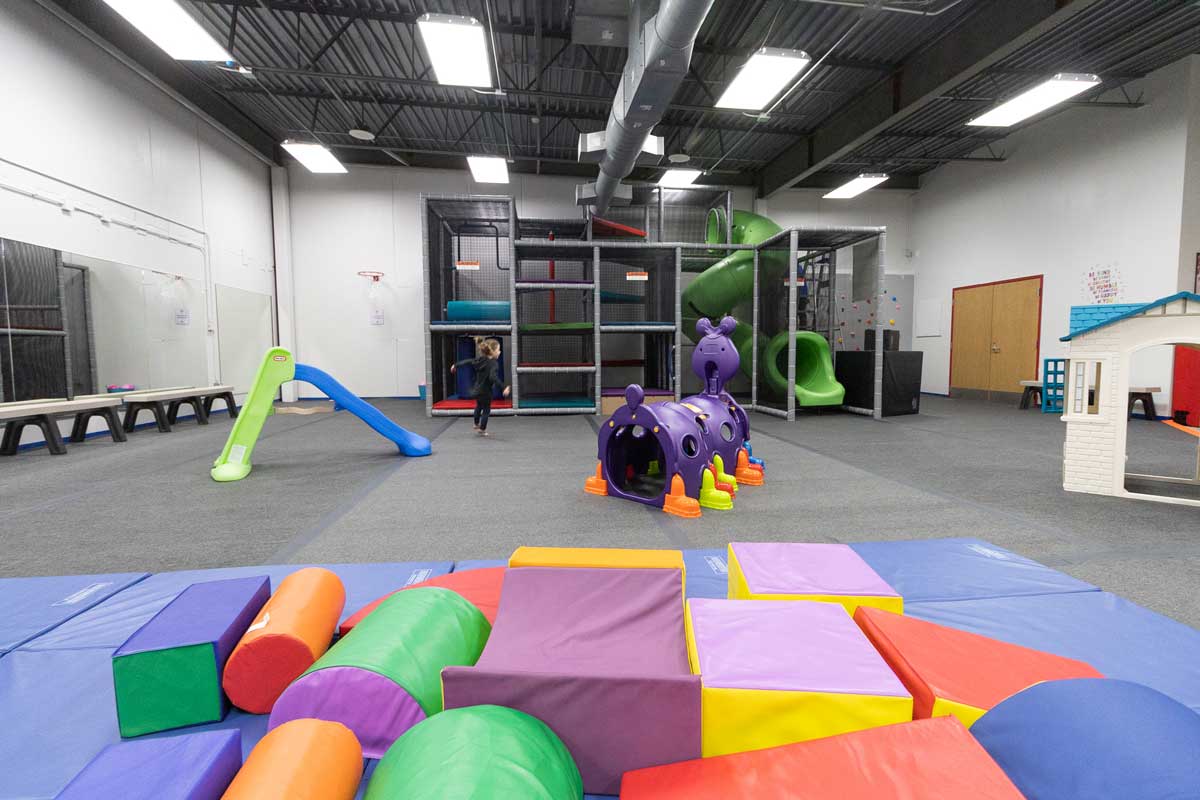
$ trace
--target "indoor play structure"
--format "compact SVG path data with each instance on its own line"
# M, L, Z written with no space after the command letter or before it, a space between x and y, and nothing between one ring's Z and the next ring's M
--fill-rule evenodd
M13 716L0 753L0 797L237 800L406 800L617 797L627 800L811 797L832 800L959 800L967 796L999 800L1158 800L1200 793L1200 633L980 539L938 539L847 544L731 542L725 549L701 551L520 547L504 562L249 567L136 576L75 617L57 605L27 621L41 631L0 657L0 696ZM71 714L71 732L40 722ZM51 594L58 598L70 579L53 578Z
M519 219L511 196L424 195L422 205L426 281L427 412L438 417L469 414L473 404L465 393L467 376L450 374L449 366L469 351L472 335L498 337L508 361L501 369L513 396L493 401L493 414L609 414L622 404L626 385L641 385L647 402L680 399L689 392L682 366L697 320L734 315L742 321L731 336L741 356L741 375L729 388L746 409L794 419L797 408L842 407L846 393L835 373L833 351L841 322L835 293L838 252L868 244L861 266L873 279L853 288L883 298L885 229L872 227L782 228L764 216L732 209L732 192L706 186L666 191L654 186L634 186L632 205L609 209L607 218ZM856 361L864 386L872 387L884 361L880 350L873 361ZM865 316L869 333L895 332L895 322L876 312ZM883 415L869 392L855 409Z
M317 368L295 362L290 351L276 346L267 351L225 445L210 472L212 479L219 482L236 481L246 477L252 469L251 455L267 417L275 413L274 405L280 385L291 380L303 381L316 387L334 401L334 410L347 410L369 425L375 431L395 444L403 455L413 457L431 455L430 441L401 427L376 408L352 393L327 373Z
M1182 292L1145 304L1129 306L1094 306L1072 310L1072 331L1060 340L1066 343L1065 384L1056 392L1067 429L1063 452L1063 486L1064 490L1200 506L1200 436L1197 440L1196 470L1190 478L1127 474L1126 464L1131 365L1135 351L1158 345L1200 346L1200 295Z
M662 508L667 513L687 518L700 517L701 507L730 510L739 485L763 484L763 461L751 458L749 421L745 411L726 390L726 382L737 374L741 360L732 336L739 325L733 317L726 316L715 327L707 317L696 320L697 345L693 351L692 368L704 383L703 391L680 402L666 401L646 404L643 387L632 383L625 391L626 402L599 428L596 473L586 481L585 489L589 494L610 495ZM727 464L735 469L733 476L726 472Z

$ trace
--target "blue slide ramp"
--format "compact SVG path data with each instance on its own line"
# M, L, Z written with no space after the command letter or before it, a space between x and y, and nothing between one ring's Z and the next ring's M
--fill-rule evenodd
M396 444L402 454L409 457L430 456L432 451L430 441L401 427L387 417L380 411L351 392L326 372L317 368L299 363L295 363L294 380L306 382L316 387L334 401L335 409L348 411L358 417L378 433Z

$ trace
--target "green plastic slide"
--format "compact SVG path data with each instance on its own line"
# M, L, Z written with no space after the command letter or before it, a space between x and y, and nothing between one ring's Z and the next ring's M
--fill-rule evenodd
M754 270L754 251L735 251L716 263L703 268L682 293L683 333L694 340L696 323L702 316L714 320L733 312L735 306L753 302ZM817 333L797 331L795 397L799 406L841 405L844 398L844 389L834 376L828 343ZM785 397L787 389L786 363L780 369L779 358L786 353L788 334L783 332L770 339L759 335L760 385L776 397ZM759 244L781 232L782 228L767 217L744 211L734 211L731 228L733 244ZM788 273L788 250L784 248L759 250L760 288L781 286ZM751 325L740 321L730 337L739 351L742 372L749 377L752 363L753 330ZM724 242L725 219L723 210L715 209L709 215L705 240L710 244Z
M430 800L446 798L481 800L581 800L582 778L567 748L549 727L534 717L513 709L489 704L450 710L422 721L397 739L379 762L368 785L365 800Z

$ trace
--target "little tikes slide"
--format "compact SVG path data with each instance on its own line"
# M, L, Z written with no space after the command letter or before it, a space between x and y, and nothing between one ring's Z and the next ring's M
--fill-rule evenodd
M276 347L267 351L250 390L227 441L210 474L218 482L236 481L246 477L251 471L251 454L267 417L274 413L274 401L280 385L291 380L303 381L316 387L334 401L335 410L346 410L358 417L378 433L396 444L402 454L410 457L431 455L431 444L428 440L397 425L376 408L352 393L328 374L317 368L295 362L289 350Z
M700 272L682 293L683 331L691 338L699 318L717 319L733 311L734 307L753 300L754 251L736 251ZM796 403L801 406L841 405L845 390L835 378L828 343L820 334L799 330L796 334ZM787 392L786 362L788 334L784 332L769 339L759 336L760 378L768 391L780 398ZM733 244L759 244L781 232L782 228L768 218L745 211L734 211L731 228ZM786 277L788 269L788 251L766 249L759 252L760 286L779 286ZM748 376L751 370L752 326L740 322L731 337L741 356L741 369ZM705 241L716 244L723 241L725 224L724 211L715 208L709 215Z

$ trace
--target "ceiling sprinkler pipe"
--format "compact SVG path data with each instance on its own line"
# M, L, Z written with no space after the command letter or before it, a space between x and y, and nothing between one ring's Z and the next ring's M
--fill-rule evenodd
M647 137L659 122L687 72L696 36L714 0L662 0L657 13L632 38L629 55L606 127L605 154L601 162L595 193L595 214L605 213L622 180L632 173ZM643 17L636 8L629 18L635 21Z
M879 0L800 0L804 2L876 10L924 16L937 16L958 5L963 0L950 0L941 7L932 10L928 7L936 5L939 0L929 0L919 6L901 6L889 5Z

